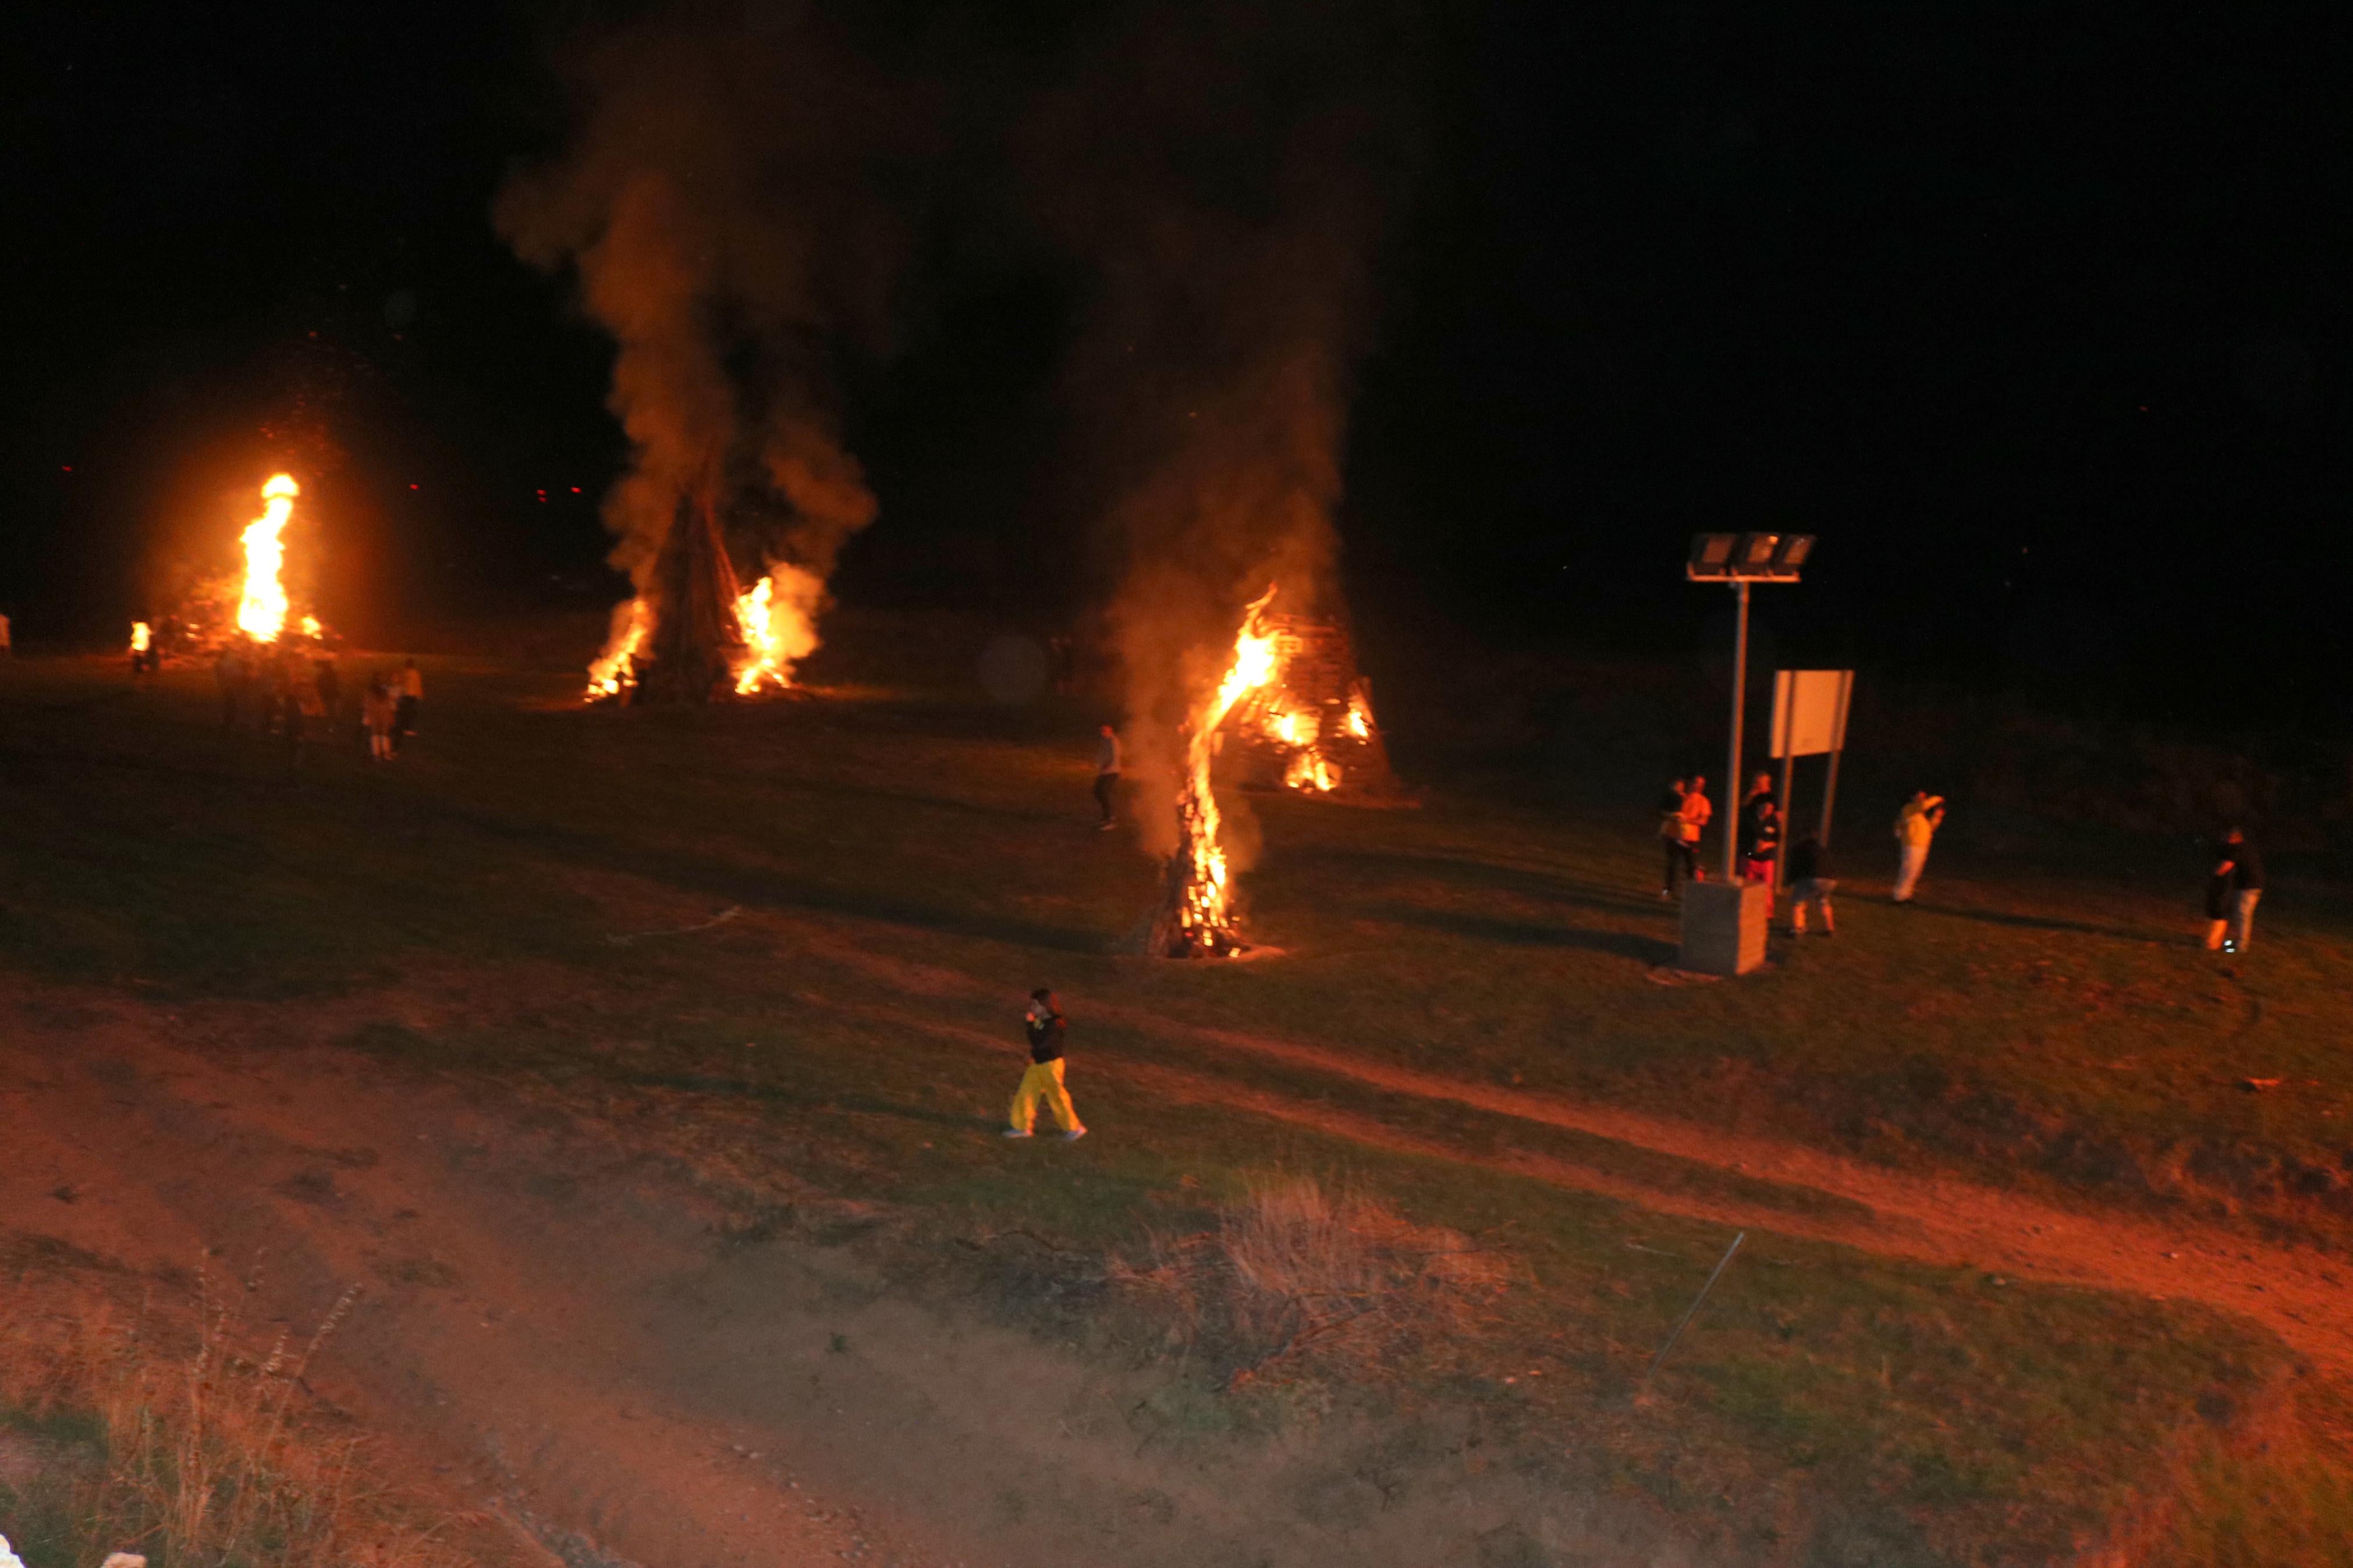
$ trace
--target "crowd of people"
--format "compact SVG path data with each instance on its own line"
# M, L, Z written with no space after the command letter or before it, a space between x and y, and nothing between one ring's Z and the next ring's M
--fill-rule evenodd
M230 731L249 726L285 742L298 770L307 744L347 732L355 720L372 762L391 763L415 736L424 692L423 677L416 659L372 673L360 694L356 715L347 710L340 659L333 650L323 646L265 645L240 638L225 644L214 657L214 673L220 698L222 728Z
M1758 773L1743 799L1734 826L1736 863L1740 879L1771 888L1786 885L1790 894L1787 936L1807 935L1810 911L1820 935L1835 934L1831 896L1836 887L1828 849L1817 834L1801 832L1784 850L1785 815L1768 773ZM2231 826L2218 840L2207 889L2205 948L2232 953L2244 952L2251 942L2253 914L2265 883L2261 854L2240 826ZM1704 774L1672 781L1660 802L1658 830L1664 854L1660 899L1673 901L1685 883L1707 879L1699 848L1714 814ZM1943 796L1917 790L1902 805L1893 824L1897 859L1889 899L1898 906L1913 904L1936 836L1945 820L1946 802ZM1767 892L1767 919L1773 912L1773 894Z
M1704 774L1672 781L1661 801L1659 832L1665 856L1660 899L1672 901L1683 884L1707 879L1699 853L1703 837L1715 815ZM1768 890L1767 914L1785 853L1785 814L1769 773L1756 773L1732 823L1736 875L1743 881L1764 885ZM1830 900L1836 883L1830 873L1828 851L1817 835L1803 832L1787 847L1787 884L1792 893L1788 935L1806 935L1809 909L1821 935L1834 935L1834 919Z

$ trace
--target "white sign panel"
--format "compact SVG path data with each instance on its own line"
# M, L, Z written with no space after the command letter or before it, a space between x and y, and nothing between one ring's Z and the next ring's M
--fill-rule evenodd
M1774 759L1841 751L1852 683L1852 670L1783 670L1776 671L1776 680L1771 755Z

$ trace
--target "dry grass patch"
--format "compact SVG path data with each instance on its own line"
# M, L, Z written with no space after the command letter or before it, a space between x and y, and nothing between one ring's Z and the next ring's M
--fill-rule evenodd
M304 1385L305 1374L354 1300L348 1292L304 1342L282 1332L259 1355L246 1352L248 1325L201 1282L193 1325L145 1310L130 1321L70 1301L42 1316L17 1312L0 1330L0 1416L17 1430L16 1464L0 1484L16 1545L29 1563L88 1563L118 1551L142 1553L159 1568L250 1568L322 1563L384 1568L454 1568L469 1560L371 1473L367 1439L338 1426Z
M1332 1191L1313 1177L1283 1175L1254 1181L1241 1199L1223 1205L1216 1229L1180 1237L1153 1235L1145 1261L1114 1268L1115 1282L1155 1301L1166 1315L1171 1346L1226 1366L1229 1387L1277 1375L1295 1375L1312 1362L1326 1372L1357 1372L1475 1335L1518 1273L1511 1257L1450 1229L1414 1224L1384 1203L1345 1188Z

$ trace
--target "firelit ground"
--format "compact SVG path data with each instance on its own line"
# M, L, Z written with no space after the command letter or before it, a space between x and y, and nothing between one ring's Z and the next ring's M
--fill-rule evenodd
M257 1291L298 1323L356 1281L367 1293L313 1382L402 1465L508 1524L515 1551L595 1560L1384 1563L2350 1561L2339 1399L2353 1365L2353 1271L2331 1170L2347 1141L2349 949L2316 896L2275 890L2257 952L2225 969L2183 945L2183 898L2127 879L1952 854L1915 910L1885 907L1860 850L1838 935L1740 984L1666 984L1672 924L1653 898L1646 794L1613 817L1534 813L1430 785L1419 811L1259 798L1250 919L1286 956L1243 965L1155 963L1119 954L1155 882L1130 835L1091 830L1086 714L997 709L893 681L881 655L866 679L805 700L700 712L579 710L573 674L429 665L425 733L389 768L336 746L291 783L274 742L219 731L207 673L170 669L153 693L122 691L112 663L21 662L5 671L1 1220L17 1274L61 1289L164 1289L204 1252L270 1258ZM1258 1192L1306 1178L1482 1260L1432 1316L1415 1282L1253 1281L1229 1242ZM994 1137L1018 1067L1019 1005L1046 983L1073 1013L1071 1088L1095 1135L1077 1145ZM1748 1239L1657 1377L1645 1369L1737 1229Z

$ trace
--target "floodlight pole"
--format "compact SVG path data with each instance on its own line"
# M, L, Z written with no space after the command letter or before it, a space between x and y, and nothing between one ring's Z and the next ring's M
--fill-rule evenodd
M1736 842L1740 829L1738 798L1742 777L1741 772L1750 582L1742 577L1734 581L1737 603L1727 766L1725 784L1726 809L1723 858L1723 877L1726 885L1736 884Z
M1823 848L1831 847L1831 805L1838 797L1838 753L1847 751L1847 705L1854 695L1854 683L1850 679L1838 690L1838 729L1831 732L1839 742L1831 749L1831 778L1821 785L1821 830L1818 836Z

